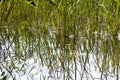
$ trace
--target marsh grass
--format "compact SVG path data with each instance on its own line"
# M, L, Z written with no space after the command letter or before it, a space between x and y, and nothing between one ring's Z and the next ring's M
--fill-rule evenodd
M95 79L91 76L92 74L88 74L87 67L90 63L90 55L94 55L95 57L95 61L94 66L98 68L100 73L101 73L101 77L98 79L103 79L103 77L107 80L109 75L114 74L115 74L116 78L116 80L119 80L119 65L120 41L118 41L117 36L118 32L120 31L119 14L119 5L120 3L115 0L67 0L63 0L55 1L56 5L51 4L46 0L44 1L34 0L36 6L30 6L23 0L9 0L0 4L0 41L1 47L0 49L3 50L3 45L5 46L4 49L5 51L9 51L4 53L4 57L0 55L1 59L0 65L3 61L6 65L6 66L3 67L8 71L9 75L13 76L12 70L19 68L14 61L14 59L21 63L32 57L37 53L36 55L39 56L39 59L41 63L40 65L48 67L49 73L59 73L59 69L64 72L62 72L63 76L62 80L78 80L79 75L81 79ZM7 57L10 57L10 61L11 63L7 66ZM81 65L81 71L79 74L79 68ZM6 57L5 59L5 55L9 55ZM112 66L112 70L111 70L110 66ZM23 69L23 66L20 68ZM73 75L74 73L74 76L70 76Z

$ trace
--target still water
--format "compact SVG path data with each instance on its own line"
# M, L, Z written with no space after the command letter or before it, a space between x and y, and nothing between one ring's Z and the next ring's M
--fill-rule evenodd
M8 36L0 36L0 79L11 80L118 80L119 78L119 56L120 38L120 33L117 34L119 35L115 37L115 41L112 36L106 35L107 34L103 35L101 33L101 37L99 40L97 37L97 32L93 33L96 34L93 40L93 38L79 37L79 40L74 41L76 42L75 48L72 49L73 44L71 43L74 38L74 35L70 35L67 39L69 39L69 43L64 44L64 48L61 48L61 44L57 45L56 44L56 40L52 39L50 39L50 37L45 38L48 40L44 40L43 38L36 39L35 41L31 40L22 40L21 36L20 38L19 36L19 44L13 41L13 37L8 38ZM108 38L109 39L111 40L109 42ZM117 38L117 42L115 42L116 40ZM116 47L116 52L115 50Z

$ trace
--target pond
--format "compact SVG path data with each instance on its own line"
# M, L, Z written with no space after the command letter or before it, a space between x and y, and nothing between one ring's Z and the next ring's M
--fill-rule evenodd
M1 0L0 3L0 80L119 80L120 78L119 73L120 75L120 63L119 65L120 59L120 13L119 15L120 2L117 0L60 0Z

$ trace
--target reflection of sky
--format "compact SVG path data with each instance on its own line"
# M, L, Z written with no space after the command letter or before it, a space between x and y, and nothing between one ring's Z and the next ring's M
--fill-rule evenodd
M36 62L33 58L28 59L25 63L26 64L25 68L26 72L25 75L22 73L20 73L24 75L18 76L17 72L15 72L17 80L40 80L38 79L43 80L45 79L42 77L46 77L47 78L44 80L63 80L63 72L59 73L59 78L57 78L57 75L54 71L52 75L52 76L49 75L48 68L44 66L45 67L42 67L40 62L37 58ZM88 79L89 80L94 80L92 79L96 80L100 80L101 74L99 73L99 69L98 69L95 61L96 59L94 58L96 58L94 54L91 53L89 62L90 63L86 64L86 67L87 71L84 71L84 69L82 69L84 65L84 63L81 63L77 62L78 66L77 64L77 80L81 80L80 77L81 79L82 73L83 75L82 80L88 80L86 78L87 75ZM107 80L115 80L115 75L109 74L111 75L107 76ZM70 75L73 77L73 80L74 80L74 75L74 71L73 74ZM102 80L106 80L104 75L102 79ZM54 78L51 78L49 77L53 77ZM48 77L50 78L48 79L47 79Z
M44 79L43 76L46 77L46 78L45 80L59 80L63 80L63 74L62 72L58 74L60 75L58 79L56 79L58 78L54 76L54 78L51 78L47 79L47 76L48 77L50 76L48 72L48 71L47 67L43 66L45 67L40 66L40 65L39 61L35 62L33 58L32 58L26 61L27 66L26 64L25 69L26 70L25 74L25 76L23 72L19 72L15 71L14 73L16 76L17 80L37 80L41 79L39 80L44 80ZM80 80L82 73L83 75L83 76L82 80L87 80L86 77L87 74L88 80L94 80L92 79L96 80L100 80L100 74L98 69L96 65L95 65L96 63L94 61L93 55L91 55L90 62L90 63L86 65L86 67L87 71L83 72L85 71L81 68L84 68L79 66L84 64L78 62L77 71L77 80ZM114 75L110 74L111 75L107 76L107 80L116 80ZM74 80L74 74L74 73L70 75L73 77L73 80ZM104 76L102 80L106 80ZM53 75L55 75L57 74L53 72ZM11 78L8 80L12 80ZM20 74L22 75L17 75Z
M42 66L40 60L37 56L38 55L34 55L34 56L30 58L25 61L22 61L22 59L20 64L16 59L14 62L16 66L21 68L23 65L24 63L24 67L23 70L25 70L25 74L23 71L13 70L13 74L14 73L17 80L37 80L41 79L39 80L44 80L45 77L45 80L63 80L63 71L60 71L62 69L56 68L61 72L58 72L58 75L57 72L53 71L54 72L50 75L47 67L46 66ZM83 62L84 60L80 62L81 58L80 60L81 57L76 59L77 61L77 80L88 80L86 78L87 75L88 79L89 80L100 80L101 75L99 71L98 66L96 64L96 58L95 54L91 53L89 53L89 61L86 65L86 71L82 68L84 68L84 64ZM107 76L107 80L116 80L116 76L113 74L109 74L109 76ZM73 78L73 80L74 80L75 74L74 76L75 72L73 69L73 73L71 70L70 72L70 76L74 77ZM82 55L79 55L85 57L86 55L86 53L85 52L81 53L78 53ZM105 76L104 74L102 80L106 80L105 77ZM99 55L99 59L103 60L102 59L102 56ZM101 61L99 64L101 67L101 63L100 65ZM12 80L10 77L9 80ZM71 68L74 69L74 68L75 67ZM111 69L112 71L112 66ZM10 62L9 64L11 64ZM0 77L1 79L1 75ZM82 79L81 78L82 75ZM59 51L58 52L59 54Z
M120 31L118 34L118 39L120 42Z
M13 70L13 74L14 73L16 78L18 79L16 80L37 80L41 79L39 80L45 80L43 79L45 78L43 77L48 78L50 79L45 79L46 80L63 80L63 73L62 71L58 73L58 78L56 72L54 71L52 75L49 75L49 72L47 67L46 66L42 66L40 60L41 59L35 59L33 58L35 57L31 58L27 60L25 61L27 62L23 62L24 64L24 69L26 70L24 74L23 71L19 71L19 73L17 70ZM86 75L88 78L88 80L100 80L101 75L98 68L97 68L98 66L96 64L96 56L94 54L90 53L89 58L90 59L88 64L86 64L86 67L87 71L84 71L83 66L84 68L84 63L77 62L77 80L80 80L82 73L83 75L83 76L82 80L86 80ZM116 76L113 74L111 74L107 76L107 80L116 80ZM2 50L0 50L0 53L3 54L4 52L5 46L2 46ZM14 61L18 67L22 66L23 65L22 63L20 64L16 61ZM71 71L71 75L73 78L73 80L74 80L74 73L73 71L73 75ZM120 33L118 33L118 40L120 40ZM102 80L106 80L105 78L105 74L102 79ZM8 50L10 51L11 54L13 52L11 51L15 49L13 49ZM11 78L8 80L12 80ZM99 65L101 65L100 62ZM112 66L111 69L112 71ZM1 75L0 77L1 80ZM86 53L82 53L84 54ZM84 56L86 55L82 55ZM9 64L11 64L10 62ZM1 71L0 73L1 74ZM21 75L18 75L19 74Z

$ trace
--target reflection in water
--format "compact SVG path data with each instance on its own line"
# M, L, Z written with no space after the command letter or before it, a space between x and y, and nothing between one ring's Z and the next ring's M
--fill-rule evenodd
M120 42L120 31L118 34L118 39Z
M38 79L42 80L46 79L51 80L67 80L65 79L72 80L87 80L85 79L94 80L101 79L101 80L105 79L107 80L112 79L116 79L116 77L119 77L119 69L117 69L119 65L119 48L120 46L118 41L117 38L112 37L112 36L96 32L92 34L94 35L93 36L89 35L85 36L80 36L68 35L67 39L66 36L63 41L64 41L64 45L62 41L58 44L56 37L57 38L54 34L46 36L46 39L43 38L39 36L36 39L28 38L25 39L21 37L14 39L14 38L18 36L1 35L0 38L0 45L1 43L0 52L0 62L1 66L0 67L1 73L0 74L0 78L7 76L7 78L20 80L20 79L25 80L29 80L27 79L34 80L38 80ZM2 76L2 72L5 72L4 76L3 74ZM53 36L55 37L53 39L52 35Z
M0 4L0 79L9 80L107 80L114 79L119 80L119 70L120 48L120 43L119 36L118 32L120 31L119 6L118 0L60 0L54 0L53 6L49 1L45 0L34 0L37 6L30 6L26 4L26 0L6 0L8 1Z

